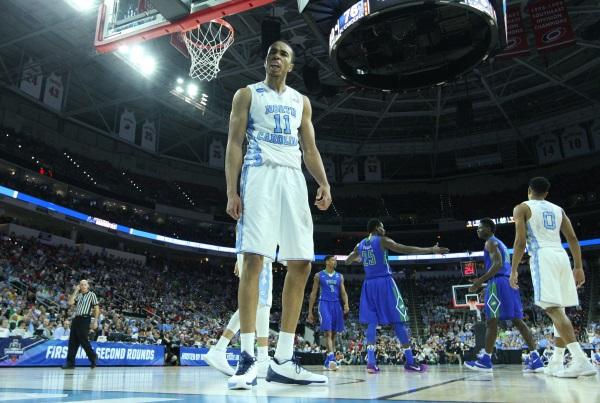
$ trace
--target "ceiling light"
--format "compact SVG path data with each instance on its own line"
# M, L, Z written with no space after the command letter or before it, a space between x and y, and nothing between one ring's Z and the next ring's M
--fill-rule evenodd
M189 83L187 87L187 92L188 96L192 97L192 98L197 96L198 92L198 87L196 84L192 83Z

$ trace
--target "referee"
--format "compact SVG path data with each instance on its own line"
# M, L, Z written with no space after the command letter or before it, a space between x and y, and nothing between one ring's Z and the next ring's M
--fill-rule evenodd
M72 322L67 354L66 364L61 367L64 369L74 369L76 356L79 346L82 346L91 364L92 369L96 367L97 359L97 355L92 349L88 339L92 310L93 308L93 317L92 328L96 329L98 325L98 321L100 310L98 304L97 296L89 290L89 286L88 281L84 279L79 284L74 287L74 292L70 296L68 302L70 307L76 303L75 316Z

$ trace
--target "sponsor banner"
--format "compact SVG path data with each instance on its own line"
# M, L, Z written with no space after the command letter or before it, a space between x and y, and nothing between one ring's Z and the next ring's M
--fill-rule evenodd
M506 57L506 58L522 56L528 54L530 51L527 39L527 34L524 28L521 9L521 4L516 4L509 7L506 18L507 22L507 45L503 52L497 55L497 57Z
M0 367L25 366L59 366L65 364L68 350L68 340L54 340L24 339L12 337L0 339ZM164 346L155 345L113 343L101 343L91 342L92 347L98 356L98 366L163 366L165 350ZM90 363L81 346L76 354L76 365L89 365Z
M535 34L536 46L540 52L548 52L575 43L575 35L572 28L564 0L539 0L530 2L527 8L530 16L533 28Z
M204 360L204 356L208 353L209 349L207 348L185 347L181 346L180 349L180 366L209 366ZM238 363L239 359L240 351L239 349L227 349L226 355L229 363L232 367L236 367Z

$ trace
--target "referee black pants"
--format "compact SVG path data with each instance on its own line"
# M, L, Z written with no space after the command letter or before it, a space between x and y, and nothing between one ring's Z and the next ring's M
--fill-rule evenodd
M88 339L91 317L89 316L76 316L72 322L70 335L69 339L67 359L67 364L74 365L77 352L80 345L84 350L89 360L92 361L96 356Z

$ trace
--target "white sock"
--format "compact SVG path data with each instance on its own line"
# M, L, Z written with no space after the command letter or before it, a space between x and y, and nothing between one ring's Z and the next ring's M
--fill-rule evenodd
M243 351L247 352L250 356L254 357L255 356L254 351L255 337L255 333L253 332L251 333L241 333L240 335L241 345L241 349L242 353Z
M574 342L569 344L568 343L567 347L571 354L574 359L580 359L587 360L587 356L581 348L580 344L578 342Z
M230 342L230 339L228 339L223 336L221 336L214 348L219 351L226 351L226 349Z
M279 335L275 355L274 357L281 363L291 359L293 355L293 351L294 345L295 334L281 331Z
M259 361L263 361L268 359L269 358L268 353L268 346L258 346L257 349L257 360Z

